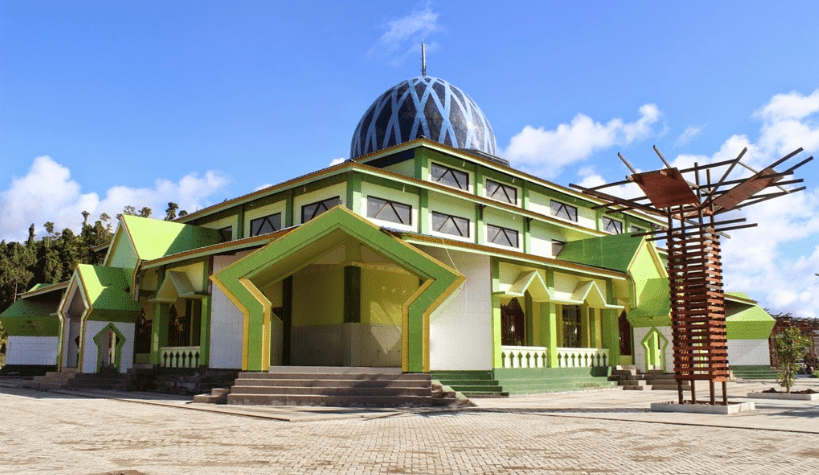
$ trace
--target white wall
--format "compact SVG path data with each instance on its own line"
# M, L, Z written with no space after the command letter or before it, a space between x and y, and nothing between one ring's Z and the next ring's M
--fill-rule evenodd
M488 256L435 248L423 247L422 250L447 265L457 270L467 279L458 293L433 312L430 319L430 370L492 370L492 325L490 260Z
M732 365L770 365L769 343L767 339L727 339L729 364Z
M9 336L7 341L6 360L6 365L56 365L58 341L58 337L20 336Z
M639 370L644 372L648 370L646 367L646 351L642 344L642 340L652 328L657 328L662 335L668 340L665 353L665 366L664 371L669 372L673 372L673 351L672 330L670 326L661 326L657 327L637 327L633 328L634 342L633 341L634 357L634 363ZM653 369L662 369L660 368L650 368Z
M209 367L214 368L241 369L242 348L243 340L243 314L221 290L218 286L212 285L210 344ZM213 256L213 274L217 273L238 259L238 256Z
M111 322L99 321L85 321L85 335L83 355L83 373L93 373L97 372L97 358L100 349L93 338ZM120 372L125 372L132 367L134 358L133 349L134 349L135 327L135 323L113 322L113 324L126 340L121 349L120 360Z

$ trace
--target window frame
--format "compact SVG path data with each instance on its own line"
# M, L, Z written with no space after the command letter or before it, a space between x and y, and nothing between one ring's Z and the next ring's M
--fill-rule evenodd
M367 206L366 217L405 226L412 226L412 215L413 209L412 205L382 198L370 195L367 195ZM391 220L378 217L378 214L382 212L388 205L392 208L392 210L399 219L402 217L396 208L396 205L407 208L407 212L408 222L406 223L393 221ZM370 205L374 200L380 201L384 203L374 215L370 215Z
M560 219L562 219L573 222L578 222L578 207L567 204L557 200L550 199L550 215ZM561 210L566 210L566 217L560 215ZM574 218L568 210L573 210L574 214ZM557 204L558 206L556 211L554 205Z
M217 229L220 238L220 242L229 242L233 240L233 225ZM228 234L226 237L226 233Z
M249 237L252 237L261 235L268 234L278 231L282 229L282 223L281 212L266 215L255 218L250 219L249 223ZM269 222L272 231L266 232L259 232L263 229L265 220ZM255 233L254 230L254 223L258 222L262 223L259 228ZM278 215L278 229L272 220L272 219Z
M487 235L486 238L487 243L496 245L515 249L519 249L520 241L520 232L516 230L486 223L486 231ZM496 238L502 233L507 240L510 244L495 242L494 238ZM510 245L511 241L507 232L514 233L515 240L514 245ZM494 237L490 237L491 229L492 228L498 229L498 232L494 234Z
M432 227L432 231L442 234L469 239L471 232L470 228L471 224L470 219L435 211L431 211L430 223ZM440 230L445 225L448 220L452 220L453 225L460 231L462 231L456 220L461 220L465 222L464 231L465 229L466 234L459 234L449 233ZM439 217L445 217L441 225L437 230L435 227L436 214Z
M612 234L623 234L624 223L623 222L607 216L602 216L603 231ZM612 224L615 224L614 228L614 232L610 231L609 228ZM619 225L619 229L617 226L615 225ZM605 221L608 220L608 223Z
M468 172L463 171L434 162L430 162L430 181L436 183L449 187L469 192L470 188L470 177ZM465 180L465 187L455 186L442 182L441 179L449 173L451 174L456 183L459 182L458 175L462 175ZM436 167L446 170L440 177L436 179L433 170Z
M317 217L323 213L329 210L338 205L343 204L341 200L340 195L336 195L338 196L328 198L305 204L301 206L301 225ZM312 215L309 219L305 219L305 209L316 204L316 208ZM324 211L319 211L322 205L324 206ZM333 202L331 206L327 206L329 202Z
M484 191L485 197L492 199L499 202L506 203L516 206L518 205L518 188L511 185L506 184L487 178L485 183L485 187ZM505 190L511 190L514 194L513 201L509 201L505 199L500 199L495 197L499 189L504 191L503 195L507 198L509 198L508 194ZM490 183L499 186L495 190L491 195L489 191Z

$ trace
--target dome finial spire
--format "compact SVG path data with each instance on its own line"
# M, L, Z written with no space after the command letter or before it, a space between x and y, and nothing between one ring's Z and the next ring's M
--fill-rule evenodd
M422 76L426 77L426 69L425 48L425 44L423 40L422 42L421 55L421 70Z

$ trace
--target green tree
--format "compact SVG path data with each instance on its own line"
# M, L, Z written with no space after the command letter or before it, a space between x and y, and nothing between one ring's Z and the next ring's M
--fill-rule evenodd
M177 209L179 208L178 204L177 204L173 202L169 202L168 204L168 208L166 210L166 215L165 220L168 221L174 220L176 217Z
M789 394L794 382L795 376L799 369L798 362L802 360L806 354L810 343L807 337L806 338L798 328L792 327L780 332L774 337L774 346L780 368L779 375L779 383Z

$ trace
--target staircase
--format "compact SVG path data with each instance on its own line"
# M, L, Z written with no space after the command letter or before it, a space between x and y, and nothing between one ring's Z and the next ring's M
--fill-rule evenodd
M433 388L430 374L403 374L398 368L338 367L271 367L269 373L241 372L227 396L227 405L291 405L357 407L438 406L469 405L469 399L457 397L454 391L444 391L440 388Z
M730 368L736 378L749 379L778 379L778 372L774 367L765 365L731 365Z
M612 375L608 378L613 381L617 381L619 386L623 387L624 390L677 390L677 384L673 373L666 373L662 370L650 370L645 373L639 372L635 366L619 366L612 370ZM683 384L683 389L690 389L690 382L686 381Z
M128 390L131 386L131 379L129 375L109 370L98 373L80 373L76 372L76 368L66 368L57 372L49 372L42 376L36 376L31 381L27 381L22 384L23 387L45 391L54 390L73 390L77 391L86 390Z
M608 380L610 366L606 367L558 368L501 369L495 369L494 374L503 388L511 394L533 394L609 388L616 387L618 383Z
M504 391L503 388L494 377L492 371L433 371L431 374L433 379L440 381L442 385L449 386L455 391L460 392L466 397L471 398L508 397L509 393Z

